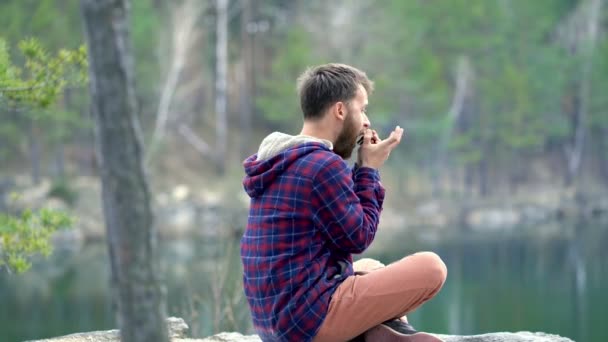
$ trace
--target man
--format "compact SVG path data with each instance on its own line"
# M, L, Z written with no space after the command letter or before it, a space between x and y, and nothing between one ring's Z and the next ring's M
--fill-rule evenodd
M264 139L257 153L244 161L246 175L242 183L251 200L248 224L241 242L241 255L244 268L244 286L256 331L264 341L347 341L362 334L366 341L441 341L433 335L416 332L403 317L439 292L446 278L447 269L439 257L429 252L414 254L385 267L377 261L365 258L353 264L351 253L362 253L373 241L377 229L385 192L381 184L378 170L401 140L403 131L398 125L384 141L371 127L365 110L374 85L361 70L342 64L327 64L306 70L297 81L304 122L301 133L295 136L274 132ZM359 141L357 161L352 170L345 164Z

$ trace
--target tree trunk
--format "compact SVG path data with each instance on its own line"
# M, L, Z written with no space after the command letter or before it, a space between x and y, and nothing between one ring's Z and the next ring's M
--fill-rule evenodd
M608 128L604 128L599 131L601 132L598 137L600 149L599 150L599 157L598 164L599 162L600 175L604 185L608 187Z
M573 185L578 175L585 147L585 143L587 135L587 118L590 99L591 87L591 77L593 57L599 30L602 0L590 0L587 2L582 2L582 6L586 6L583 16L586 20L586 26L581 37L576 39L577 48L582 49L581 54L583 61L581 67L580 83L578 86L578 105L575 109L575 120L576 124L573 128L573 141L571 146L566 150L567 154L567 172L566 183L568 186Z
M158 279L158 261L156 253L156 236L150 204L150 196L142 162L141 134L138 119L134 83L134 70L128 28L128 16L130 5L127 0L81 0L81 4L89 54L91 108L95 121L96 150L99 161L102 185L103 205L109 251L113 291L122 342L139 341L169 341L165 319L165 303Z
M462 194L466 197L473 197L476 195L475 188L475 165L471 163L467 163L464 167L463 174L463 190Z
M58 141L56 144L54 154L54 177L57 179L61 179L65 178L65 150L63 141ZM67 112L70 108L71 102L71 88L65 88L64 91L62 103L62 109Z
M488 165L487 156L485 152L484 152L478 164L478 172L479 180L478 178L479 193L480 197L486 197L490 194L489 185Z
M40 182L41 175L40 177L40 146L38 138L39 134L32 118L29 122L28 133L29 151L31 171L32 183L37 186Z
M216 95L215 103L216 119L216 158L218 173L221 174L225 171L227 136L227 58L228 20L227 22L228 0L216 0L216 9L217 13L216 28Z
M58 142L55 147L54 156L54 178L59 179L64 179L65 177L65 161L64 144L60 142Z
M453 131L456 124L465 107L465 101L470 92L472 74L472 70L468 57L462 56L459 60L457 65L455 79L455 86L454 95L452 99L452 103L446 117L446 124L442 131L437 143L437 157L435 161L435 167L432 173L433 195L438 196L443 192L442 182L447 172L445 171L447 162L447 151L450 144Z
M195 30L197 21L199 14L202 10L200 4L195 0L184 2L178 7L173 10L171 25L172 29L171 35L171 42L172 44L170 66L161 92L156 117L155 128L144 159L144 164L148 165L164 139L167 129L168 124L171 120L171 107L175 93L178 89L180 80L180 75L182 72L195 38Z
M250 149L252 114L252 76L252 55L251 36L248 30L248 26L252 19L251 10L251 0L242 0L241 29L242 51L242 61L240 99L241 108L240 113L240 153L241 159L245 159L252 151Z

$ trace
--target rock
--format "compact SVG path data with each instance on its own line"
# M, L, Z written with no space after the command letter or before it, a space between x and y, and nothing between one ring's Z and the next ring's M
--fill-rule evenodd
M573 342L571 339L555 335L538 332L534 333L530 332L519 332L515 333L503 332L498 332L479 335L462 336L454 335L437 335L446 342ZM188 327L182 318L171 317L167 319L170 338L174 342L261 342L261 339L256 335L244 335L234 332L225 332L202 339L193 339L185 337ZM28 342L119 342L119 334L118 330L110 330L108 331L99 331L73 334L49 339L30 341Z
M58 198L53 197L49 198L48 198L42 202L41 207L57 211L67 212L69 209L68 204L67 204L62 200Z
M548 334L540 332L529 332L525 331L523 332L515 332L517 333L503 332L490 333L479 335L462 336L454 335L437 335L441 338L445 340L445 342L575 342L568 338L557 335Z
M170 232L175 236L187 236L193 232L197 222L196 218L197 212L195 206L188 204L184 202L180 205L165 209L163 216L159 216L159 220L161 224L161 232L166 235Z
M53 246L56 248L65 250L80 251L84 245L85 236L82 230L78 229L65 229L56 231L52 234L52 238Z
M513 333L503 332L491 333L480 335L461 336L455 335L437 335L446 342L574 342L570 339L556 335L542 333L522 332ZM262 342L257 335L249 335L245 336L238 333L223 333L200 340L193 340L191 341L206 342Z
M44 179L39 182L39 184L30 186L19 191L18 201L16 201L19 207L28 208L34 207L38 207L46 200L48 192L51 188L51 183L49 179Z
M224 332L219 334L205 338L201 340L196 341L203 342L261 342L261 339L256 335L243 335L239 333L231 332Z
M115 330L89 332L81 333L77 333L59 337L47 339L28 341L31 342L120 342L119 335L119 331L115 329ZM189 327L182 318L174 317L169 317L167 320L169 335L172 341L188 341L185 336Z
M490 209L479 208L471 211L466 219L466 222L469 227L474 230L496 230L515 226L521 222L521 213L509 208L505 209L494 208Z
M457 335L437 335L446 342L574 342L570 339L556 335L547 334L539 332L534 333L530 332L518 332L516 333L502 332L491 333L480 335L461 336ZM237 333L222 333L200 340L192 340L190 341L207 342L262 342L257 335L244 335Z
M176 317L170 317L168 318L167 319L167 323L169 332L169 336L172 338L181 338L185 337L186 334L189 328L189 327L182 318Z
M175 187L174 187L172 192L172 196L175 201L182 201L186 200L189 197L190 193L190 189L185 185L181 184Z
M522 205L519 209L522 218L522 222L529 224L536 224L548 221L551 219L554 213L551 209L532 204Z

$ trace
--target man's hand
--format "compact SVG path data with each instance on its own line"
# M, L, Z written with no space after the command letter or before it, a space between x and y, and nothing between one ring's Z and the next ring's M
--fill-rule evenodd
M398 126L390 133L389 137L384 140L380 140L375 130L368 129L364 132L363 141L358 152L358 164L363 167L368 167L378 169L384 164L391 152L400 142L403 134L403 129Z

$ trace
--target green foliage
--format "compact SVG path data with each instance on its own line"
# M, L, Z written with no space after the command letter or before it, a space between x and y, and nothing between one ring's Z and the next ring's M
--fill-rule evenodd
M606 94L606 89L608 89L608 39L598 46L594 55L594 70L591 76L592 84L590 98L590 106L589 110L591 115L590 124L594 127L608 129L608 97Z
M0 36L3 54L0 69L17 71L8 76L0 71L0 109L0 163L20 162L27 149L23 148L33 141L23 132L34 131L37 144L49 148L40 152L42 156L50 155L50 149L55 149L58 143L65 144L71 139L85 136L84 132L89 128L89 118L79 113L87 111L86 96L81 89L86 77L86 59L82 34L79 2L67 0L6 0L0 2L0 21L2 25ZM64 87L69 88L69 95L63 96ZM27 37L37 37L33 42ZM26 55L22 48L29 50Z
M314 27L319 20L313 19L287 26L286 35L278 37L271 70L263 83L264 93L257 103L265 120L287 127L292 112L298 112L293 96L293 81L305 66L328 60L351 63L366 71L376 84L376 90L370 98L370 121L382 133L398 124L406 129L406 144L395 152L397 158L424 170L439 156L446 155L448 166L489 165L488 173L505 176L513 169L500 166L544 156L549 151L560 154L571 144L576 124L575 116L580 105L581 80L586 51L584 47L575 53L562 42L559 34L582 1L556 0L518 1L455 0L443 2L388 0L373 5L362 2L345 2L338 7L351 14L352 24L335 24L334 17L322 13L328 8L317 1L310 1L310 6L300 6L298 10L308 10L308 17L323 16L328 21L321 31ZM605 33L608 7L604 6L602 29L594 52L586 127L600 141L608 130L608 97L604 94L608 84L608 45ZM467 97L457 120L450 120L448 116L456 91L458 62L464 59L470 63L471 75Z
M72 219L65 214L57 211L43 209L38 212L34 213L28 210L23 212L19 217L10 216L0 213L0 267L4 266L9 272L23 273L31 267L31 258L37 255L48 256L52 250L52 245L50 241L51 234L59 229L64 229L70 227L72 223Z
M388 112L398 113L412 140L420 143L415 148L423 153L412 154L407 151L409 157L416 157L423 165L434 150L437 142L452 124L445 120L455 89L456 79L455 66L460 57L466 57L470 60L473 76L471 95L458 121L453 123L455 131L450 142L453 160L468 163L478 163L482 158L497 160L513 153L519 154L540 151L548 140L565 138L568 133L569 124L563 114L560 100L568 90L568 82L576 73L558 72L579 64L548 37L553 36L561 20L573 9L562 0L550 0L534 2L501 2L477 0L463 0L431 5L423 1L395 1L379 8L383 20L374 25L374 35L387 38L370 45L370 52L364 52L372 70L372 76L383 80L382 87L370 101L373 108L375 100L389 106ZM483 155L487 149L497 152L490 155ZM394 55L403 57L399 60L391 59ZM373 60L383 61L380 67Z
M294 117L300 117L299 100L296 89L296 79L305 68L319 62L312 53L312 46L307 33L297 28L287 31L284 43L276 56L272 65L271 77L263 81L262 87L264 94L258 98L256 104L264 113L266 118L269 122L289 127L288 129L292 129L296 126L290 126L297 122Z
M60 50L55 56L51 56L41 45L37 40L32 38L21 41L19 47L25 59L25 69L20 69L11 63L8 47L5 40L0 38L0 100L8 101L9 105L16 106L30 105L41 108L45 108L53 104L68 82L79 84L86 82L87 64L86 51L84 45L76 50Z
M69 107L62 95L67 86L73 87L83 85L87 79L87 60L85 47L81 46L74 50L61 49L55 54L49 53L37 40L32 38L23 40L18 44L20 54L13 56L5 40L0 37L0 102L3 106L0 115L0 160L7 160L10 156L17 157L15 152L27 136L22 132L39 127L46 127L42 134L35 136L43 145L51 146L64 141L86 126L86 122L73 106ZM16 60L23 61L22 65L18 66L12 62L11 56Z
M81 84L86 81L87 63L86 51L83 45L78 50L68 50L62 49L54 56L47 52L36 39L27 39L20 42L19 47L25 60L24 69L16 67L11 61L9 50L5 40L0 38L0 102L6 102L10 107L38 109L32 113L36 119L53 124L70 121L74 117L65 112L51 112L46 109L55 103L67 84ZM58 229L67 228L71 223L71 218L60 212L44 209L34 213L26 209L19 218L0 213L0 265L17 273L26 271L31 265L30 259L37 254L48 256L52 249L50 238L52 233ZM51 195L60 197L70 204L76 200L74 194L67 187L56 184L51 191ZM18 137L19 133L16 126L0 125L0 138ZM62 130L54 130L56 135L60 135Z
M143 100L140 104L144 113L154 113L158 104L158 93L161 71L160 64L161 56L169 57L169 52L160 52L158 48L160 35L164 26L157 9L155 9L154 1L148 0L132 1L133 11L131 30L134 52L136 78L138 81L136 85L139 98Z
M47 195L48 197L52 197L60 199L72 207L75 204L78 198L78 194L70 185L67 179L59 179L52 183Z
M583 59L559 42L558 32L583 1L567 0L510 1L458 0L435 2L420 0L389 0L378 2L305 0L252 3L252 21L269 20L269 30L252 36L252 51L244 51L240 38L239 6L235 6L230 21L230 80L238 80L236 66L245 58L251 58L255 88L256 121L270 129L293 131L299 125L300 111L295 89L295 78L308 66L331 61L350 63L366 71L375 82L376 91L370 98L369 115L373 125L383 134L398 124L406 128L406 142L393 155L406 166L426 171L441 152L447 158L445 167L459 167L484 162L492 167L520 158L531 160L552 153L562 154L572 141ZM0 90L0 104L21 102L31 108L17 112L0 108L0 163L24 151L25 131L31 128L40 134L41 145L65 144L71 136L88 128L85 117L86 94L71 95L71 107L55 105L62 83L77 79L83 65L66 63L63 75L49 61L59 58L30 43L29 54L15 47L25 37L38 37L51 52L67 46L76 54L83 39L79 14L78 1L60 0L5 0L0 3L0 19L4 41L0 45L0 88L22 88L36 90L19 94ZM172 49L165 47L170 33L165 29L174 3L142 0L133 2L131 31L136 62L137 94L144 131L151 126L158 101L158 89ZM603 6L601 30L593 58L587 120L588 129L596 135L586 141L590 145L608 131L608 98L605 94L608 84L608 41L606 33L608 6ZM187 57L203 59L206 81L201 92L201 114L212 106L213 67L215 62L213 24L207 20L214 12L210 11L202 16L198 27L202 32L199 51ZM447 117L456 90L458 62L463 58L469 60L472 72L471 93L456 121ZM502 177L505 173L498 168L488 171ZM238 96L239 91L229 91L230 96ZM12 80L9 87L4 79ZM51 84L44 89L47 79Z

